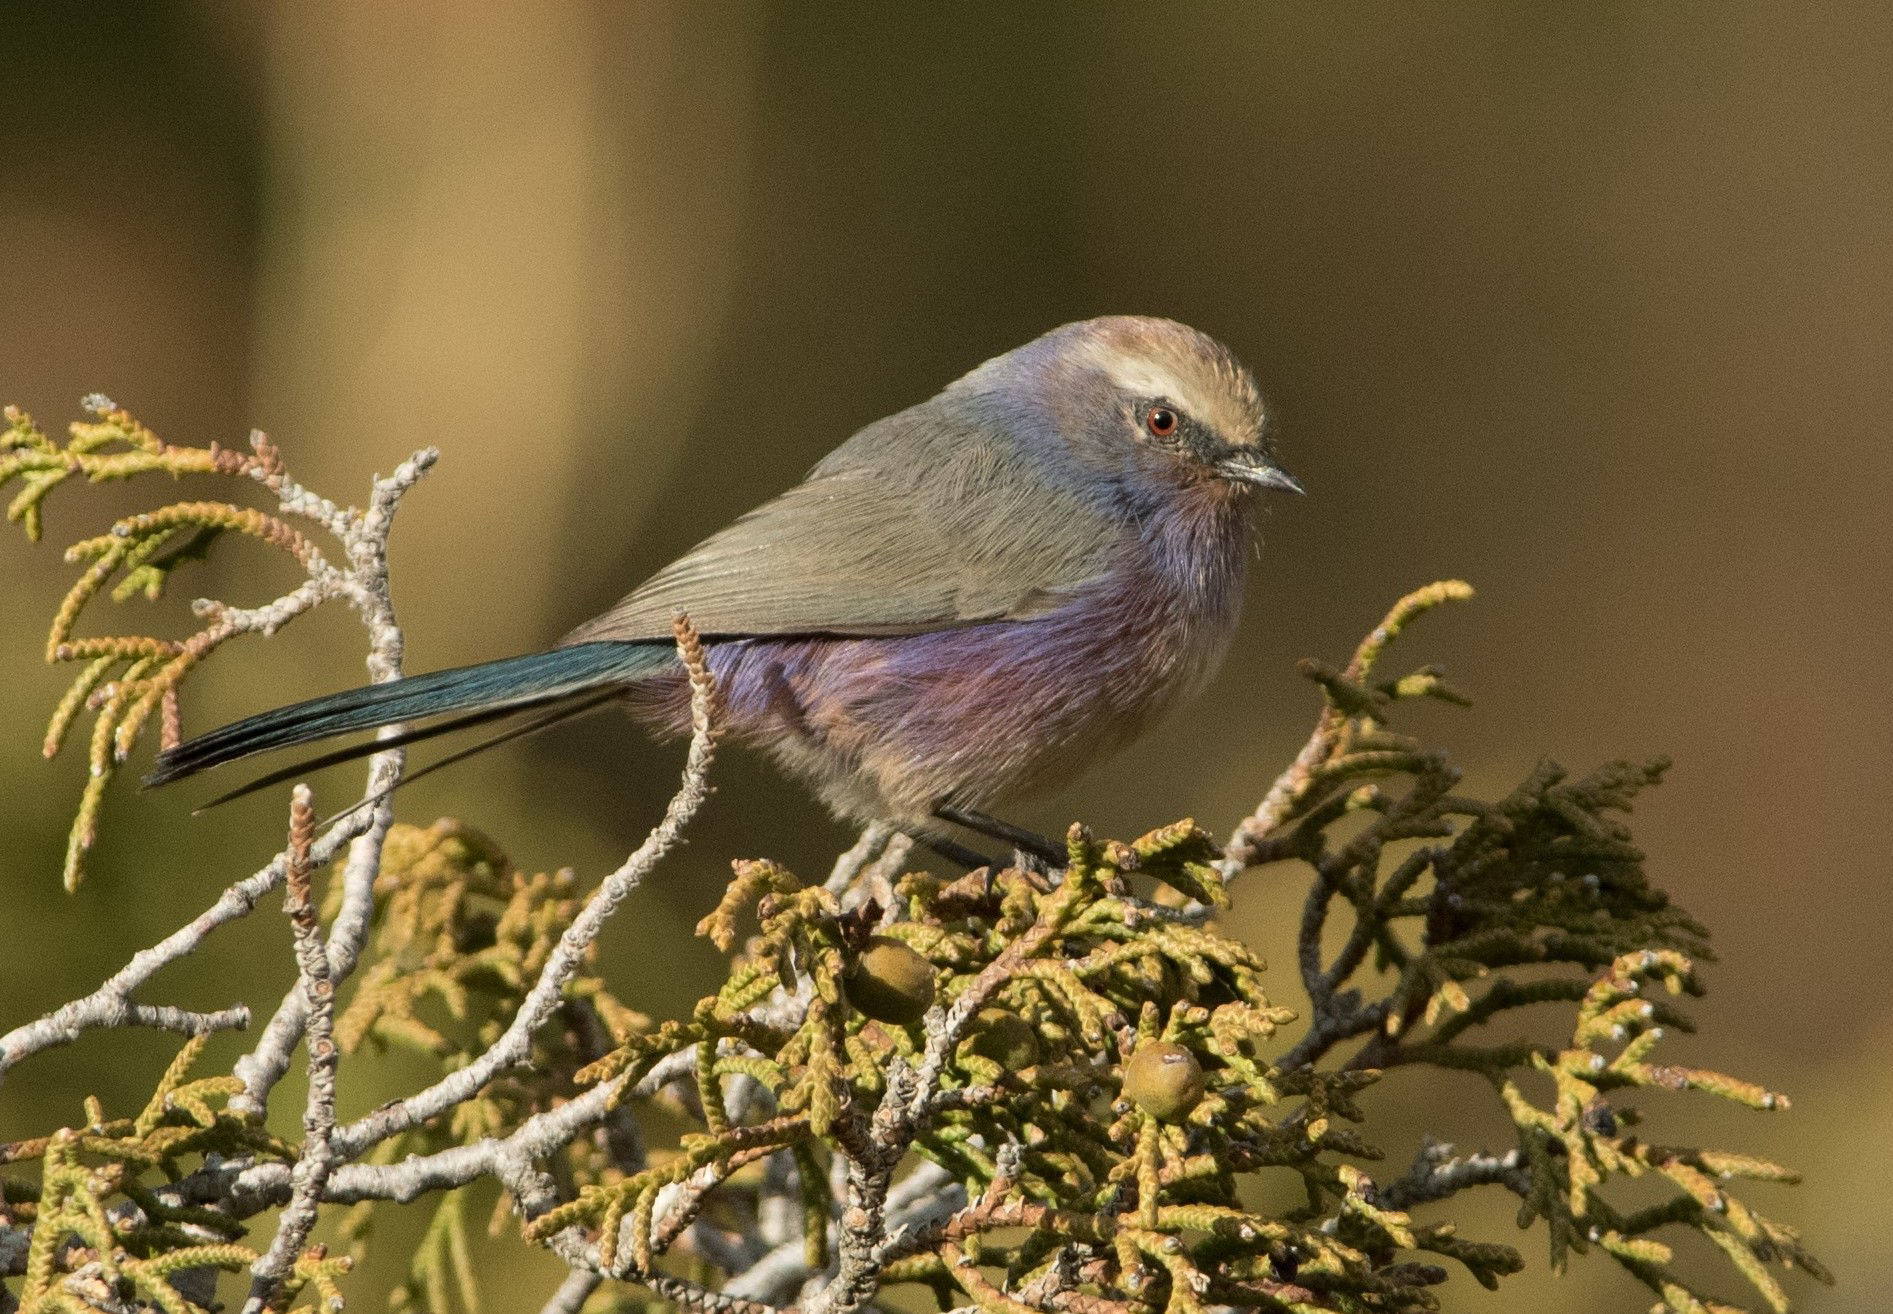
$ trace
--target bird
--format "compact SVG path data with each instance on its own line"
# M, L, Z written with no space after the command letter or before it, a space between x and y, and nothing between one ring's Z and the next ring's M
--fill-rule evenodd
M714 533L550 649L351 689L253 715L162 751L145 784L160 785L255 754L400 724L404 728L271 774L225 798L327 764L493 720L515 725L476 749L613 702L661 738L688 732L690 687L674 642L673 619L684 613L701 637L721 699L721 730L760 749L845 821L896 825L941 847L952 824L1017 843L1032 837L995 815L1014 801L1053 790L1136 739L1170 708L1200 691L1224 660L1241 612L1260 493L1303 489L1278 463L1271 416L1249 371L1215 338L1168 318L1120 315L1070 322L979 365L924 402L864 426L817 463L804 480Z

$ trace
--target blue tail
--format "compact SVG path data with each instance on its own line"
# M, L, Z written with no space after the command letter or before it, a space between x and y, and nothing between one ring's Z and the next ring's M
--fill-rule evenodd
M256 754L401 722L460 714L438 732L572 699L576 696L633 683L673 666L678 660L670 642L634 643L607 641L562 646L548 651L425 674L328 695L248 717L162 752L144 785L161 785L218 765ZM372 741L361 748L364 755L380 746ZM427 737L436 727L410 736Z

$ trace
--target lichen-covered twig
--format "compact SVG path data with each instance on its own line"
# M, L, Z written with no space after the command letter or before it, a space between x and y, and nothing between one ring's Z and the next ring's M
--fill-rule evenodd
M1386 1185L1380 1192L1382 1201L1392 1208L1404 1210L1448 1198L1471 1187L1497 1183L1524 1197L1529 1191L1529 1178L1523 1169L1523 1157L1517 1149L1500 1154L1477 1153L1463 1156L1456 1155L1453 1145L1426 1137L1406 1175Z
M588 1269L578 1268L570 1271L566 1278L541 1308L540 1314L578 1314L593 1294L605 1280L601 1275Z
M284 478L275 488L288 506L306 507L338 532L350 562L349 595L369 634L367 667L371 681L381 683L401 677L405 639L395 617L388 571L387 538L398 504L433 464L438 455L431 447L416 453L374 484L367 509L359 514L342 511ZM406 764L404 750L392 749L373 755L361 799L367 805L335 822L352 836L340 882L342 900L332 920L325 949L336 986L351 976L367 938L381 853L393 816L392 793ZM265 1028L254 1051L239 1060L234 1070L246 1085L237 1102L240 1109L261 1114L275 1084L289 1068L291 1056L301 1038L307 1006L300 991L290 990Z
M162 968L195 952L215 929L246 914L281 881L286 865L281 854L260 871L227 888L213 905L169 936L137 954L98 989L0 1037L0 1080L23 1059L42 1050L74 1042L88 1030L129 1025L153 1025L192 1034L248 1025L251 1011L242 1005L217 1014L196 1014L174 1009L134 1004L130 996ZM322 837L313 848L310 862L320 866L352 838L356 832L345 826Z

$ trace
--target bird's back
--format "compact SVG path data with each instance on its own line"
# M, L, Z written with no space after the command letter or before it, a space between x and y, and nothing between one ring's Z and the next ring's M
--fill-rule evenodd
M1101 509L1072 490L1070 477L999 426L950 412L936 399L865 427L820 464L807 479L703 541L605 613L575 630L564 642L656 639L668 633L674 614L683 610L706 637L906 634L1044 614L1105 569L1120 528Z

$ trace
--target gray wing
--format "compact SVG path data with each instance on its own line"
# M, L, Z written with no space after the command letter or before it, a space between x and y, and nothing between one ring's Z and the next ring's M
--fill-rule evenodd
M565 643L669 637L674 614L685 611L706 638L798 634L870 635L907 633L1042 614L1103 573L1121 532L1113 518L1063 488L1001 434L948 428L925 406L865 428L818 466L811 477L705 540L605 613L567 635Z

